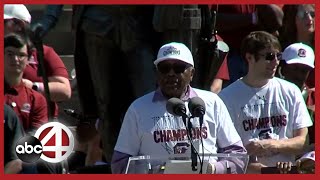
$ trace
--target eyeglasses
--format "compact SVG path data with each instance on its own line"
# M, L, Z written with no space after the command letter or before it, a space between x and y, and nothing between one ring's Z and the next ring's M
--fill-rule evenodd
M309 14L313 19L315 16L315 12L313 11L298 11L297 13L297 17L301 18L299 19L304 19L308 17L309 17Z
M270 52L263 54L259 54L260 56L264 56L267 61L271 61L275 59L276 58L278 59L276 60L281 60L282 58L282 53L277 53Z
M176 63L172 64L166 63L159 63L157 67L158 71L163 74L167 74L168 73L173 69L173 71L177 74L183 73L186 69L192 66L193 65L188 64Z
M15 53L11 51L5 51L5 54L8 58L13 59L16 57L18 58L18 60L22 61L27 59L28 57L28 55L23 53Z

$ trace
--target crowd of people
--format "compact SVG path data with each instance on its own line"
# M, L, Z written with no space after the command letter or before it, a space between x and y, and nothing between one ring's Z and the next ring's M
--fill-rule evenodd
M95 165L100 161L107 165L112 173L125 173L129 157L141 155L164 155L196 153L214 154L219 153L249 155L249 164L236 160L222 159L208 162L205 173L219 174L232 173L262 173L264 168L275 167L279 173L290 173L293 165L297 167L299 173L314 173L315 163L315 52L315 4L223 5L72 5L72 20L70 24L75 39L74 60L80 104L83 116L76 128L76 141L77 147L85 146L84 156L73 156L69 164L70 173L77 173L78 168ZM42 161L32 164L23 162L12 152L19 137L32 134L42 125L51 121L59 121L58 103L70 100L72 92L67 68L53 47L37 43L56 26L63 9L64 5L47 5L42 19L34 23L26 6L19 4L5 4L4 9L4 92L5 126L5 173L42 173L59 174L64 172L63 164L52 164ZM204 109L195 117L192 110L182 109L182 114L167 109L167 104L173 99L187 108L193 98L202 98ZM191 117L186 124L185 116Z

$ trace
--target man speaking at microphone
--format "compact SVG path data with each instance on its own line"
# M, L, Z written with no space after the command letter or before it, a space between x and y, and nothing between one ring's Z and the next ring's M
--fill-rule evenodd
M158 89L137 99L131 104L126 113L114 151L111 167L112 167L112 173L124 173L130 156L151 155L163 155L178 154L190 152L191 146L185 121L189 117L190 113L184 106L193 98L197 97L203 99L205 108L204 106L203 118L190 118L193 145L196 141L199 147L195 147L199 154L234 153L247 153L240 138L232 122L229 114L225 105L217 95L211 92L193 88L189 85L195 72L193 58L189 49L182 43L173 42L163 45L159 50L157 58L154 62L157 70L157 77ZM215 162L210 162L205 173L219 174L228 173L242 173L244 164L234 161L223 160ZM169 99L172 100L174 97L178 103L173 102L168 108L167 104ZM170 106L174 106L174 110L170 109ZM179 101L183 103L179 107ZM203 142L203 146L201 148L201 142ZM198 119L201 119L201 125Z

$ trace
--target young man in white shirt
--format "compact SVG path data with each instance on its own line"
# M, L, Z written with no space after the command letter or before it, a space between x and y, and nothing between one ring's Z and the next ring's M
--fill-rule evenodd
M250 156L250 161L247 172L250 173L260 173L262 167L275 166L277 162L282 161L282 162L295 161L295 155L302 153L307 141L308 127L313 125L305 103L298 87L287 81L274 77L278 65L281 58L281 49L279 41L275 36L263 31L256 31L249 34L242 42L241 50L243 57L248 64L248 73L244 76L220 92L219 95L226 105L228 109L234 124Z

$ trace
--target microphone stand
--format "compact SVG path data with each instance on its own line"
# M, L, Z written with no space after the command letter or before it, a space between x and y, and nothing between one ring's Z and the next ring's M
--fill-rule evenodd
M182 116L182 119L185 126L188 134L187 135L189 142L190 140L191 150L191 166L193 171L197 171L197 154L193 145L192 138L192 124L190 120L190 116L189 118L186 114L185 116Z
M192 171L197 171L198 167L197 169L197 154L195 150L195 148L192 141L192 124L190 120L190 118L188 119L188 123L187 130L189 135L189 139L191 146L191 163Z
M202 174L203 165L204 157L204 148L202 136L200 136L201 140L202 148L202 161L200 158L200 169L199 173ZM202 131L203 119L204 116L202 115L199 117L200 131Z
M43 43L41 35L41 30L42 32L43 28L42 26L37 26L35 26L31 33L30 31L31 39L37 51L36 54L37 54L37 58L39 65L39 67L37 73L38 76L42 76L44 88L45 96L47 102L47 106L48 120L50 122L54 120L53 115L54 117L54 113L52 109L53 109L54 105L51 101L50 93L49 88L49 84L48 86L49 81L47 76L45 67L44 62L44 56ZM60 162L62 169L62 174L67 174L69 170L68 168L68 164L67 160L63 160L65 161Z
M34 45L37 51L37 57L39 65L39 67L37 73L38 76L42 76L43 81L44 89L45 94L44 94L47 101L47 105L48 119L49 122L53 120L53 114L54 112L52 111L53 107L53 103L52 105L51 100L49 89L48 83L49 83L44 63L44 55L43 44L41 35L40 35L43 28L44 27L38 26L36 26L31 33L31 38Z

